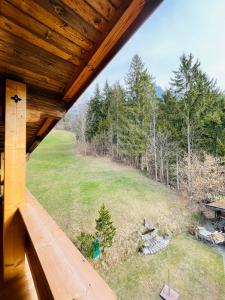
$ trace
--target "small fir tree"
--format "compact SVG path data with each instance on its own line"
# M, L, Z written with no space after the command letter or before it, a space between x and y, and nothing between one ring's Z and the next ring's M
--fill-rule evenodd
M103 204L99 211L99 217L100 218L96 219L96 236L99 240L100 244L101 249L102 247L102 251L104 254L105 248L108 248L112 246L113 239L115 235L116 231L116 229L113 225L109 211L105 206L104 204Z
M94 237L92 233L88 233L82 232L81 233L78 237L77 235L76 244L78 248L81 252L86 258L91 258L92 256L93 245Z

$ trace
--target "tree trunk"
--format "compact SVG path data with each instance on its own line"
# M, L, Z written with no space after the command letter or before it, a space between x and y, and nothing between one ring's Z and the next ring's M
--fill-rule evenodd
M190 121L189 114L188 112L187 121L187 139L188 155L188 194L190 199L191 199L192 191L192 182L191 165L191 134Z
M168 187L169 185L169 168L168 159L166 162L166 183Z
M180 185L179 172L179 157L177 153L176 158L176 175L177 187L177 191L181 190L180 189Z
M117 161L119 158L119 137L118 122L118 99L117 102L117 107L116 122L116 151Z
M153 144L154 154L154 158L155 174L155 179L157 182L158 178L157 162L157 156L156 141L156 114L154 110L153 115Z
M118 132L118 128L117 131L117 138L116 151L116 156L118 161L119 157L119 141L118 138L119 140L118 135L119 137Z
M164 180L164 167L163 156L162 145L160 145L160 181L163 182Z

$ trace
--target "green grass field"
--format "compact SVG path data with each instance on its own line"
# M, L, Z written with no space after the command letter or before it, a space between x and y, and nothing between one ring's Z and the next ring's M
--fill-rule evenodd
M132 168L115 163L105 158L85 157L76 153L74 136L70 133L61 131L53 131L41 144L32 155L27 167L28 187L31 191L73 241L80 231L94 231L95 220L100 206L104 203L110 209L117 232L114 244L108 253L105 262L96 263L95 266L117 294L119 299L129 300L134 299L140 300L159 299L158 293L167 279L168 270L170 270L170 285L181 293L181 299L212 300L225 300L225 279L222 259L214 249L192 238L185 233L186 227L190 221L191 215L184 201L177 196L177 194L160 184L150 180ZM144 217L151 223L157 226L160 230L169 234L173 238L170 244L163 252L150 256L140 256L136 251L138 243L138 237Z

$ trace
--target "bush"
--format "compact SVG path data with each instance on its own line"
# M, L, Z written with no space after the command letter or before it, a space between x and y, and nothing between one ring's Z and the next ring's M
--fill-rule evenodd
M183 160L181 167L181 190L185 196L189 196L192 201L197 204L213 202L215 198L220 195L225 195L225 171L224 167L223 162L216 158L207 154L205 154L203 158L199 159L196 155L192 155L191 167L189 171L188 160L187 156ZM191 177L191 191L188 190L189 185L188 182L188 177L189 173ZM190 191L191 193L191 198L190 195Z
M81 232L82 233L78 236L77 237L76 242L77 240L77 246L83 255L87 258L92 258L92 249L94 238L93 234L89 233Z
M202 216L200 212L194 212L193 214L192 212L191 219L194 223L199 224L201 222Z
M115 235L116 230L112 223L111 218L111 216L108 210L109 209L106 209L104 205L103 205L99 211L99 217L96 221L96 234L81 232L79 236L78 235L75 242L78 248L81 252L86 258L92 258L93 252L93 244L96 237L98 240L103 253L104 253L105 249L112 246L113 239Z

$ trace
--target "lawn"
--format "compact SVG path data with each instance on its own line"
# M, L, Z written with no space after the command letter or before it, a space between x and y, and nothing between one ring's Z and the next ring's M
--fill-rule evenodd
M113 247L109 251L105 262L96 264L95 266L115 291L120 299L159 299L158 292L167 279L169 269L171 286L178 290L182 295L182 299L225 299L225 280L222 259L214 249L195 240L184 232L190 221L190 213L184 201L174 192L160 184L150 180L136 170L116 163L104 158L86 157L77 154L75 148L75 141L72 133L61 131L53 131L41 144L32 155L27 167L28 186L31 191L73 241L80 231L94 231L95 220L100 206L104 203L110 209L117 232ZM151 223L157 226L160 230L169 234L173 238L171 243L163 252L151 256L143 257L136 253L139 234L144 216Z

